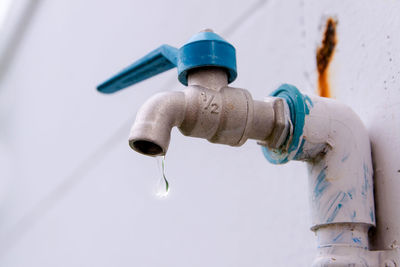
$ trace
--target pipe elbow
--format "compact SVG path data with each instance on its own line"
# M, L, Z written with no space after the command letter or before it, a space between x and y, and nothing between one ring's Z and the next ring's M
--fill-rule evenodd
M334 100L316 96L312 97L302 94L294 87L289 85L283 85L272 95L285 98L290 108L291 118L293 129L283 147L274 150L264 147L262 152L271 163L280 164L292 160L307 161L309 173L309 193L312 210L312 229L315 230L325 225L344 223L360 223L371 226L375 226L375 218L372 177L373 173L370 144L368 133L361 120L351 108Z
M129 140L130 147L134 150L145 155L152 156L166 155L170 141L171 131L174 126L180 126L180 125L184 119L185 109L185 97L183 92L166 92L157 94L152 97L144 103L137 113L136 119L131 129Z
M334 223L360 223L371 226L375 226L375 215L373 191L373 171L369 136L367 130L358 116L351 108L334 100L318 97L311 97L310 113L306 116L301 143L294 159L308 161L310 198L312 206L313 230L321 226Z

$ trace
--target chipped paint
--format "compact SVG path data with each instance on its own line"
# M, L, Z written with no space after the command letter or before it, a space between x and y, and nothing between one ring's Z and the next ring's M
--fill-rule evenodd
M336 32L336 28L337 22L333 18L329 18L326 23L326 26L323 39L322 40L321 46L317 48L316 58L318 73L318 92L320 96L325 97L332 97L329 82L329 66L333 56L337 42Z

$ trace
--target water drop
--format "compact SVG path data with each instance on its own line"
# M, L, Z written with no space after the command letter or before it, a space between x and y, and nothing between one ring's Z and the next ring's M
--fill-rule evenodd
M168 196L169 192L169 184L165 174L165 156L158 156L160 157L156 157L158 169L160 173L160 177L157 185L156 192L156 196L160 198L164 198Z

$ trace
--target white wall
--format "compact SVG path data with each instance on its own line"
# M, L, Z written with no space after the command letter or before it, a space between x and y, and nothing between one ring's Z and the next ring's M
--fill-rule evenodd
M145 100L156 92L182 89L173 70L114 95L102 95L96 92L95 86L123 67L163 43L180 46L195 33L205 28L213 28L237 48L238 78L232 85L250 90L256 99L262 99L282 83L291 83L307 93L316 92L316 77L315 51L321 40L326 17L333 16L338 20L338 45L331 67L331 83L334 96L353 107L370 130L378 170L388 177L399 179L400 159L397 155L400 148L399 100L400 92L400 17L400 3L395 1L307 1L227 1L178 1L74 0L70 1L41 1L0 83L1 112L0 159L1 168L0 201L0 266L7 266L250 266L310 266L316 250L314 234L310 230L306 169L301 162L292 162L283 166L273 166L264 159L258 145L251 141L239 148L216 145L203 140L185 137L174 130L166 162L167 174L172 190L167 200L154 197L154 188L159 177L155 160L138 154L128 148L127 136L136 111ZM394 211L393 220L400 220L400 215Z

